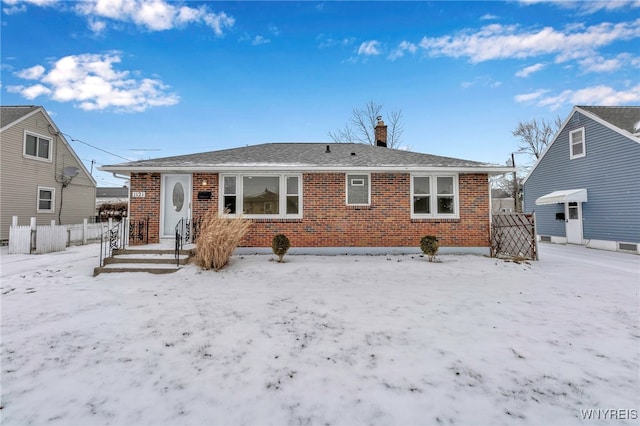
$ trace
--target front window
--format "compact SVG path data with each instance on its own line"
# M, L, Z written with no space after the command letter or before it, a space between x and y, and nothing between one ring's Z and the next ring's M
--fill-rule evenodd
M54 199L55 189L46 187L38 187L37 207L37 213L54 213Z
M414 175L411 182L412 210L411 214L413 218L458 218L458 183L457 176Z
M585 147L585 132L583 128L577 130L570 132L569 136L570 140L570 159L579 158L586 156Z
M227 210L227 214L234 215L239 213L251 217L301 217L301 175L263 175L241 174L239 175L222 175L222 184L221 211Z
M347 186L347 205L370 205L370 182L369 175L365 174L346 174Z
M35 159L51 161L51 139L29 133L25 133L24 148L23 154L27 157L31 157Z

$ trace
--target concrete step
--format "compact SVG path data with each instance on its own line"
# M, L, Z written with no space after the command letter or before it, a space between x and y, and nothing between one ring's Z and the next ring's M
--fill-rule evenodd
M148 264L126 264L126 266L118 264L114 266L114 264L107 264L106 266L94 268L94 276L103 273L115 273L119 272L123 273L142 272L156 274L163 274L176 272L180 269L176 266L164 265L154 265L153 267Z
M129 247L124 249L114 249L111 257L104 259L103 266L94 268L94 276L103 273L126 272L144 272L157 274L170 273L178 271L179 267L176 263L175 250L168 248L133 248ZM179 265L183 265L187 264L194 253L193 249L184 249L179 251Z
M104 260L104 264L115 264L113 263L126 264L134 263L143 264L167 264L176 265L177 262L173 254L139 254L118 254ZM186 265L190 259L188 255L180 255L178 259L179 265Z

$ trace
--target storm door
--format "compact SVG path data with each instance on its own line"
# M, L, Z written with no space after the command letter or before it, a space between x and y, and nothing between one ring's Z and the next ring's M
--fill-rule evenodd
M189 219L191 212L191 175L187 174L163 174L162 179L161 220L160 219L161 234L161 238L175 238L175 232L176 226L181 219Z

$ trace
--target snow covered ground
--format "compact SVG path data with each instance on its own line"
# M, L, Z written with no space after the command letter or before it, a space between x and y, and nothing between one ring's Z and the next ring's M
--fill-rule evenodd
M266 255L235 257L230 266L218 273L189 265L177 273L162 276L142 273L92 275L100 248L96 245L69 248L64 252L35 256L1 255L1 421L2 425L319 425L636 424L640 401L639 256L574 247L542 244L540 261L524 265L476 256L441 255L441 263L429 263L421 256L287 256L283 265ZM587 415L601 419L582 420Z

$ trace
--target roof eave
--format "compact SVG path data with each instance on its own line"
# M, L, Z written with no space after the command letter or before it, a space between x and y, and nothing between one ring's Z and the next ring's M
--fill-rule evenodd
M250 165L212 165L208 166L142 166L138 167L114 166L102 166L97 169L102 171L129 175L133 173L183 173L202 172L225 173L254 171L259 172L340 172L351 171L374 172L434 172L457 173L483 173L494 175L509 173L515 171L514 167L502 166L428 166L314 166L268 165L259 166Z

